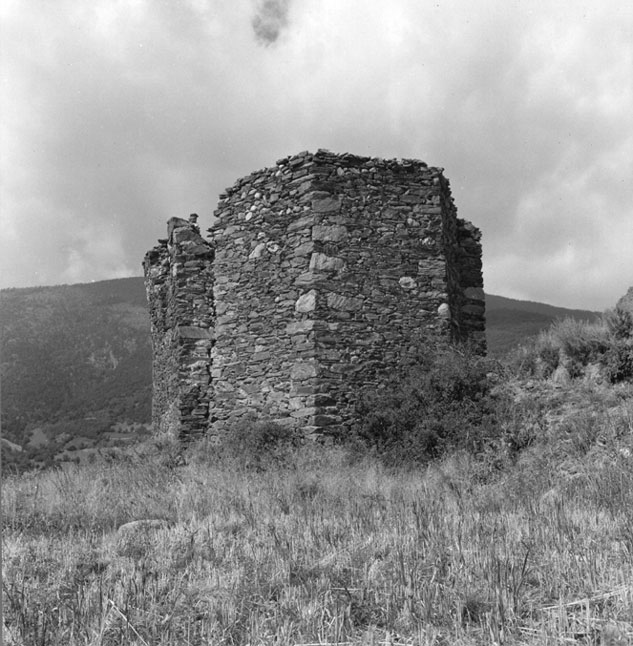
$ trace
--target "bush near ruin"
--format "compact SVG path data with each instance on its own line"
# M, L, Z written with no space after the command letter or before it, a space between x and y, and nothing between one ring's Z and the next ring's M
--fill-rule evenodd
M476 454L494 445L498 440L501 432L497 413L499 405L492 392L491 370L499 367L497 362L485 359L467 346L442 346L430 342L419 350L417 355L402 365L386 384L367 392L357 407L359 421L354 429L356 438L364 445L372 449L386 463L402 465L423 463L457 449L462 449Z
M592 374L597 378L603 378L613 383L631 380L633 376L633 315L627 310L618 307L611 311L607 311L600 320L593 322L585 322L572 319L565 319L555 322L550 328L516 350L514 354L513 361L519 373L532 376L547 377L555 375L559 379L574 379Z

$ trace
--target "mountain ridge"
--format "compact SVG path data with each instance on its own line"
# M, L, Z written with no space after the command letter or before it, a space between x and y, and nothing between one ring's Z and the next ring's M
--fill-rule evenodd
M532 301L523 301L495 295L486 294L486 331L489 353L494 356L501 356L526 339L536 335L542 330L547 329L556 319L572 318L580 320L595 321L601 316L600 312L578 309L570 309Z

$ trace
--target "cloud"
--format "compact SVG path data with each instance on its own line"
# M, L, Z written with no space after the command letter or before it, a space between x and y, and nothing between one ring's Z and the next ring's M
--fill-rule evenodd
M446 169L460 213L483 229L485 283L489 292L571 306L600 309L614 303L633 281L630 264L633 149L630 25L633 10L626 0L608 3L482 0L479 4L458 0L380 2L371 0L312 0L271 2L194 0L172 3L143 0L61 0L55 6L25 0L3 3L0 172L1 286L15 286L109 277L127 268L138 274L143 253L163 234L168 217L198 212L205 228L221 191L238 178L291 153L322 147L384 157L416 157ZM89 245L88 234L104 243Z
M97 277L106 275L110 278L117 278L126 277L135 273L135 269L128 264L124 247L121 237L121 228L103 222L91 225L74 232L73 236L66 241L65 266L61 274L63 281L71 284L88 280L93 280Z
M290 0L259 0L256 7L256 12L251 21L252 27L256 38L258 42L266 46L272 45L277 41L281 33L288 25L288 16Z

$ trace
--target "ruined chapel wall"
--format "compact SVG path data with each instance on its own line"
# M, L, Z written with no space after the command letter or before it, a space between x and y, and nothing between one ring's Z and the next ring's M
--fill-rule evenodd
M254 173L239 181L221 197L212 237L216 249L215 272L216 339L213 355L214 400L210 419L222 421L254 411L277 418L287 417L308 429L335 432L350 421L361 390L379 383L399 362L403 353L412 352L433 331L448 340L451 330L449 299L463 298L460 273L447 250L458 247L456 218L448 183L441 170L417 161L381 160L319 151L280 160L276 167Z
M143 262L146 290L149 307L153 353L152 376L153 387L152 404L152 421L154 429L160 432L173 421L169 419L169 408L176 401L179 388L177 354L173 349L173 333L170 329L169 310L170 291L169 276L170 270L167 244L165 240L147 253Z
M241 179L221 195L208 243L193 223L173 217L168 223L168 237L146 255L144 266L151 314L154 351L154 423L156 430L166 430L183 439L206 433L216 434L252 413L257 419L272 419L301 429L307 434L339 434L353 422L356 405L364 390L380 385L398 367L404 355L414 355L423 344L475 338L483 349L484 312L479 231L458 217L444 172L416 160L386 160L322 151L291 156Z
M446 302L446 266L442 243L441 193L441 170L415 160L384 160L323 152L317 156L322 172L315 186L330 201L328 210L318 214L311 233L315 244L314 265L332 265L331 271L318 273L305 288L314 292L316 299L315 318L319 388L314 420L320 432L340 432L340 425L352 423L356 404L363 391L378 385L396 368L405 354L414 354L431 332L447 340L450 332L448 321L441 306Z
M219 426L253 412L277 419L289 418L294 411L305 408L308 391L293 386L292 376L300 373L305 376L307 389L311 384L315 352L314 335L304 322L308 317L295 307L301 293L300 276L308 271L313 244L307 218L312 164L299 162L282 169L278 167L262 170L240 180L220 197L215 224L210 232L215 248L215 281L216 337L212 360L212 374L215 396L210 412L211 424Z
M483 288L482 257L481 232L469 222L462 219L457 219L457 244L456 265L459 269L459 283L461 291L461 305L458 319L460 327L459 340L470 340L480 352L485 352L486 348L485 323L485 296Z
M451 326L451 335L454 341L470 341L475 349L484 352L486 348L485 331L485 297L483 289L481 232L468 221L457 218L457 211L450 193L448 178L441 177L441 181L446 184L446 189L442 193L443 247L446 258L446 285Z
M169 433L181 439L206 433L208 425L208 405L213 393L210 378L210 355L213 342L214 312L212 296L213 273L212 269L213 249L202 237L194 223L172 217L168 224L168 237L146 255L143 264L149 305L153 348L153 393L152 414L155 431Z

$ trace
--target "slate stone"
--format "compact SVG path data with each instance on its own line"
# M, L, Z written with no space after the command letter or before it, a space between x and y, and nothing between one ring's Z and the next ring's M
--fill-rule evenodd
M316 290L311 290L305 294L304 294L297 299L295 306L295 311L302 313L312 312L316 307Z
M311 257L309 267L313 271L337 271L343 269L345 263L343 259L336 257L331 257L319 252L314 252Z

